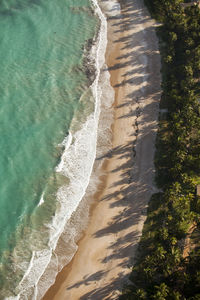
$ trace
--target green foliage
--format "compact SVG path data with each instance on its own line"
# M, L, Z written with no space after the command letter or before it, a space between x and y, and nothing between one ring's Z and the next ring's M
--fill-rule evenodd
M162 57L162 70L163 76L162 87L163 91L161 106L168 109L167 120L160 119L156 145L157 150L155 158L156 174L156 182L162 192L153 195L149 203L146 221L144 225L142 237L139 245L137 261L133 267L130 279L134 285L126 287L121 299L132 299L182 300L186 299L193 300L200 299L200 248L197 243L188 257L183 257L184 244L192 224L200 225L200 197L195 196L196 185L200 183L200 63L200 9L195 6L183 9L179 0L146 0L145 2L154 18L163 23L157 31L160 41L160 49Z
M155 286L156 290L156 293L151 297L152 299L161 300L165 300L169 293L169 289L165 283L161 283L159 286Z

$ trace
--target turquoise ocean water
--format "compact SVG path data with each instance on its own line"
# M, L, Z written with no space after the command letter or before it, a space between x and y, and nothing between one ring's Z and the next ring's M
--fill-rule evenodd
M67 178L54 170L59 164L64 147L62 143L70 128L72 119L78 116L87 115L92 109L91 93L88 89L90 83L85 72L84 48L89 39L93 38L97 32L98 22L89 0L2 0L0 4L0 299L19 293L17 286L29 266L33 251L42 250L48 243L48 226L43 226L50 223L58 206L56 199L57 191L62 184L67 184ZM79 118L76 122L78 128L85 118Z

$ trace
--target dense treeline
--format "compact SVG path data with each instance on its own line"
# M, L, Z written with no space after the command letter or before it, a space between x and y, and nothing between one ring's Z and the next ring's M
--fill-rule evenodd
M197 5L183 9L178 0L146 0L146 3L154 17L162 23L158 30L158 35L160 39L160 49L162 57L162 71L163 77L162 86L163 92L161 102L161 108L167 109L166 115L160 117L157 139L155 163L157 172L156 181L161 192L153 195L149 203L148 214L144 227L138 253L137 261L132 270L130 278L131 284L124 289L122 299L138 299L177 300L186 299L195 300L200 299L200 245L198 241L200 236L200 197L196 195L196 187L200 182L200 48L200 10Z

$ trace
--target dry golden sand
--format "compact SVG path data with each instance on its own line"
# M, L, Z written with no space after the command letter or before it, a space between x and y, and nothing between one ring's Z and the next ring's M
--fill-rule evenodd
M117 299L122 287L130 272L130 259L134 257L135 251L141 234L146 212L146 208L151 195L154 191L153 181L154 169L153 161L158 111L160 96L160 59L155 31L156 24L150 17L144 5L142 0L134 0L120 1L120 5L114 2L104 0L100 4L108 19L108 42L106 60L111 76L111 83L115 90L114 116L112 150L109 154L104 167L106 172L100 192L96 194L95 205L92 210L89 223L83 238L78 242L78 250L73 260L57 277L56 283L51 287L45 296L45 300L108 299Z

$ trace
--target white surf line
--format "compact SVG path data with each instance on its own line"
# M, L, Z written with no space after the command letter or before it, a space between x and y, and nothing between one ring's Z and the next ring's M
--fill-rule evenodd
M97 12L101 20L101 27L99 35L99 42L98 47L96 53L96 60L97 76L93 85L93 90L96 101L100 98L100 92L98 84L99 80L100 70L104 62L105 58L105 52L107 41L106 34L107 36L107 24L106 20L101 11L97 3L93 2ZM57 243L53 242L54 246L55 247L50 247L49 251L50 253L48 261L45 267L43 267L43 272L42 270L41 275L38 279L36 283L37 284L42 276L50 261L53 249L55 248ZM28 276L31 271L32 266L30 265L21 282L19 283L22 283L24 279ZM65 145L65 151L71 144L72 138L72 134ZM62 161L58 166L56 170L57 172L62 170L63 166ZM94 115L98 114L99 116L99 105L96 105ZM37 299L37 293L38 295L37 287L35 287L35 292L34 299ZM60 230L60 234L57 234L56 242L62 232L62 230ZM35 254L34 254L31 259L31 263L32 264L34 260ZM82 198L85 192L87 186L86 186L83 193ZM90 172L90 174L91 174L93 166L93 163ZM88 186L89 181L89 179L87 184ZM96 130L98 129L97 127ZM96 153L96 148L95 151ZM89 177L90 180L90 175ZM23 289L22 292L23 294Z

